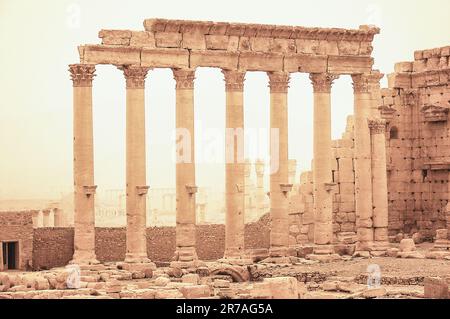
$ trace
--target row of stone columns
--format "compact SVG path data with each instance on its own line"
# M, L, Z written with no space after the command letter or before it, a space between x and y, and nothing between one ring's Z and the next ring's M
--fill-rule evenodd
M384 124L375 111L379 74L360 75L353 75L355 99L355 179L358 240L357 251L370 251L374 246L374 240L383 246L387 237L387 186L383 128ZM135 66L119 66L126 78L126 183L127 239L126 262L148 263L146 244L146 195L149 188L146 184L145 122L145 78L150 68ZM74 262L96 263L95 248L94 203L95 192L93 162L92 83L95 69L94 65L77 64L69 65L74 89L74 175L75 197L75 245ZM195 180L194 105L194 89L195 69L172 69L176 83L176 118L177 140L176 185L176 250L173 264L183 267L187 267L198 261L196 249L196 235L195 196L197 189ZM243 130L244 126L244 109L243 92L245 72L241 71L223 70L226 92L226 195L225 260L244 260L244 195L245 171ZM287 258L289 221L288 217L289 193L293 185L289 183L288 136L288 114L287 97L290 74L285 72L268 72L270 92L271 161L270 192L270 207L271 225L269 254L272 259ZM337 75L324 73L310 75L314 90L314 159L313 166L315 223L314 256L333 255L332 199L334 186L332 174L331 151L331 86Z

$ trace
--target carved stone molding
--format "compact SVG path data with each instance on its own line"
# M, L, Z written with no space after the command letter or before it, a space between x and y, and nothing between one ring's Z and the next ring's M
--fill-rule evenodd
M290 78L290 74L287 72L268 72L270 92L273 93L287 93L288 91Z
M380 112L381 117L387 122L389 122L394 119L396 111L396 109L388 106L380 106L378 109Z
M226 91L243 91L245 76L246 72L239 71L233 70L222 70L223 75L224 73Z
M384 119L380 119L375 118L371 119L368 119L368 125L372 135L377 134L385 134L386 128L386 122Z
M404 104L407 106L414 106L418 104L419 102L419 95L417 91L418 90L410 89L405 89L404 92L403 96L404 98Z
M333 82L335 80L339 78L339 75L335 74L327 73L313 73L309 75L309 77L313 85L314 91L314 93L330 93Z
M195 71L196 70L188 69L172 69L174 76L175 81L176 79L176 89L194 89Z
M95 65L91 64L70 64L69 68L71 79L73 82L73 86L76 87L92 87L92 81L95 75Z
M144 89L145 87L145 79L147 75L148 71L152 68L136 66L119 66L118 68L123 71L126 81L126 88L129 89Z
M444 107L437 105L425 105L420 111L424 114L424 118L426 122L446 122L448 119L449 108L448 107Z

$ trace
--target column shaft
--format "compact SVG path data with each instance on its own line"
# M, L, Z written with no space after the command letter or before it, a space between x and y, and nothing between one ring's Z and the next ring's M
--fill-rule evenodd
M226 206L225 231L225 258L242 258L244 253L244 228L245 222L244 205L245 201L244 192L245 183L244 140L243 82L244 83L245 72L223 70L226 84L226 170L225 178L226 180L226 194L225 198Z
M147 255L146 230L146 198L148 187L146 184L146 154L145 131L145 78L149 69L147 68L131 66L119 67L124 73L126 81L126 195L127 233L125 262L149 262Z
M97 263L95 252L95 217L94 198L96 187L94 183L93 140L92 94L92 82L95 70L95 65L74 64L69 66L73 83L73 106L74 116L73 120L74 140L73 144L74 146L74 254L72 263Z
M332 214L332 174L331 151L331 97L330 95L332 83L338 76L330 74L311 74L310 76L314 89L314 127L313 150L314 155L313 166L314 202L314 242L315 246L314 253L320 255L333 254L332 241L333 237Z
M388 236L388 197L386 151L386 122L381 119L381 115L379 109L381 97L380 86L379 82L384 75L377 71L373 71L368 77L369 91L371 95L372 103L372 109L371 114L372 118L369 122L369 126L371 134L372 154L372 186L373 208L374 243L372 250L386 251L389 247Z
M270 257L286 257L289 243L289 224L288 213L289 203L288 194L292 186L288 182L288 119L287 96L289 81L290 77L289 73L279 72L268 72L270 91L270 125L271 129L270 138L270 164L271 168L270 183L270 211L271 221L270 244Z
M177 147L176 180L176 246L175 261L186 262L191 262L198 259L196 251L196 207L195 196L197 189L195 184L194 129L194 84L195 70L174 69L173 71L176 82L176 113Z
M385 121L381 119L373 119L369 122L372 138L372 173L373 177L372 182L373 188L373 216L374 238L374 245L371 249L378 250L385 250L388 246L388 195L386 165L385 129L386 125Z
M369 251L372 249L374 236L373 227L373 208L372 185L372 174L371 139L368 121L371 116L372 101L369 89L369 85L367 75L358 74L360 75L353 75L354 97L354 156L355 178L355 200L357 236L357 251Z

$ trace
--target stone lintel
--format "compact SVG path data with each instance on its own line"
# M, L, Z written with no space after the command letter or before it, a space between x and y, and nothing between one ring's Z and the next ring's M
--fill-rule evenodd
M351 56L334 56L299 54L272 52L259 52L247 51L243 52L220 50L191 50L175 48L156 48L132 46L92 45L84 45L79 47L80 63L87 64L133 65L154 68L181 68L216 67L221 69L270 72L281 71L293 73L297 72L308 73L320 73L351 74L370 73L374 61L371 57Z
M142 49L141 56L141 65L151 67L158 68L182 68L182 69L190 67L189 62L189 51L182 49Z
M80 57L80 62L84 64L86 63L93 64L101 64L124 65L140 65L141 59L141 48L135 47L112 46L100 45L85 45L79 47Z
M372 67L374 62L373 58L369 57L353 56L328 56L328 68L327 72L337 74L356 74L369 73L372 71Z
M284 71L294 73L294 72L317 73L323 73L327 71L327 64L328 56L319 56L299 54L290 54L285 56L284 61Z
M264 71L268 72L273 71L283 71L283 54L272 53L274 54L251 52L241 52L239 56L239 70L258 71Z
M239 56L238 52L216 51L191 50L190 55L190 68L203 67L215 67L223 69L234 70L238 69L239 60Z

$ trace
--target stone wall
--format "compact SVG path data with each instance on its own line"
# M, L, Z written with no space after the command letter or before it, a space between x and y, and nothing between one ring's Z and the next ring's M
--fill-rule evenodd
M54 267L66 265L72 258L74 250L74 246L73 242L74 232L73 228L64 228L51 227L47 228L38 228L34 229L33 254L33 269L49 269Z
M73 240L74 232L73 228L39 228L34 230L34 243L32 232L29 242L33 244L33 263L34 269L47 269L65 265L71 260L73 253ZM126 228L108 228L96 227L96 251L97 259L102 262L122 261L125 257L126 247ZM198 225L196 238L197 242L197 252L200 259L205 260L215 260L224 256L225 226L221 225ZM151 260L161 263L171 262L175 249L175 227L152 227L147 229L147 245L148 255ZM246 249L269 248L269 215L265 214L258 222L247 224L245 230L245 243Z
M449 197L450 145L449 109L450 105L450 66L449 61L450 47L415 52L415 58L413 62L404 62L395 64L395 73L388 75L389 88L382 90L382 103L381 110L384 118L388 121L387 138L389 205L389 229L391 237L400 232L410 234L419 232L423 239L430 239L434 237L437 229L446 228L446 207Z
M355 191L354 185L355 181L353 159L353 121L352 116L348 117L346 130L341 139L332 141L332 158L333 180L336 185L334 190L333 203L333 220L334 242L340 242L351 243L355 242L356 238ZM314 209L313 186L313 175L312 170L301 174L300 181L300 185L296 193L291 194L290 207L290 245L313 243L314 239Z
M0 242L12 242L10 241L18 242L19 248L19 263L18 268L22 270L28 269L32 262L33 236L33 226L32 211L23 211L21 212L0 212ZM0 270L3 266L3 262L2 245L0 245Z

